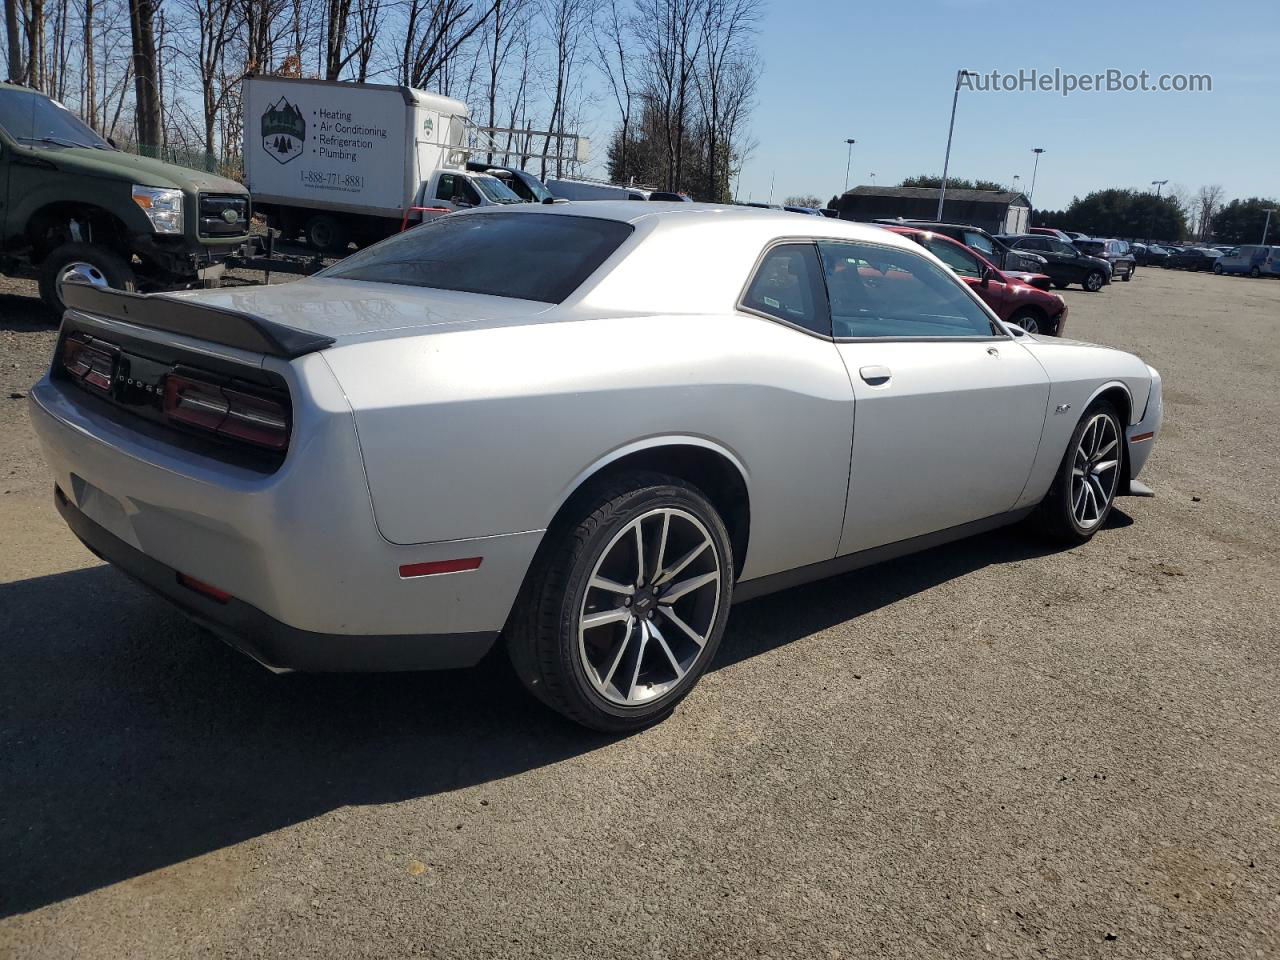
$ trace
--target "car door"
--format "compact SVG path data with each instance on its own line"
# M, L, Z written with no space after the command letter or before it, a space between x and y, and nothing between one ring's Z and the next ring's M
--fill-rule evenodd
M1092 258L1083 253L1073 245L1054 239L1046 238L1048 243L1048 253L1044 255L1054 257L1061 266L1063 279L1069 283L1081 283L1090 271L1098 269L1098 265L1091 262ZM1098 259L1104 259L1101 255Z
M1025 486L1039 444L1049 392L1048 376L1035 358L997 325L957 278L924 256L911 251L868 243L820 241L834 335L854 388L855 412L849 490L839 553L846 554L965 524L1011 510Z
M1064 256L1051 248L1052 239L1045 237L1028 237L1015 241L1014 249L1034 253L1044 258L1046 262L1044 271L1055 284L1065 285L1076 281L1074 269Z
M1004 283L991 275L992 271L973 253L963 246L937 234L928 237L924 246L937 257L999 316L1005 317L1006 289Z

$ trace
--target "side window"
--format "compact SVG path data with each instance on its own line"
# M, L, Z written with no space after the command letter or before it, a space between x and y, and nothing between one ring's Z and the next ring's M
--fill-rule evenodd
M453 174L442 174L439 179L436 195L436 199L452 201L454 190L454 182L455 178Z
M1061 241L1055 240L1046 240L1046 246L1042 249L1048 249L1055 253L1070 256L1074 256L1077 252L1075 248Z
M928 247L936 256L959 276L972 279L981 279L984 271L976 256L975 256L959 245L941 238L934 237Z
M989 256L993 256L995 252L993 244L985 235L967 231L964 234L964 243L968 246L973 248Z
M1031 237L1017 241L1015 245L1018 249L1037 251L1048 251L1050 248L1049 239L1041 237Z
M869 244L819 241L831 307L832 333L839 338L887 338L891 339L992 337L999 334L989 317L957 277L913 252Z
M812 242L780 244L770 249L763 258L741 302L745 307L825 336L831 333L826 294L816 251Z
M458 178L455 183L455 189L453 198L455 202L464 202L476 206L481 205L481 200L478 192L473 184L468 180L464 178Z

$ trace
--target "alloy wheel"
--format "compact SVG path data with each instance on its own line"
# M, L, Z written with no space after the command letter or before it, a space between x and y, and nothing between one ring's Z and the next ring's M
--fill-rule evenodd
M706 526L694 514L675 506L652 509L627 523L604 548L591 573L579 613L578 634L579 658L587 679L598 694L613 704L624 706L646 705L676 690L692 670L710 640L720 607L723 561Z
M1071 488L1071 510L1076 523L1084 530L1090 530L1100 524L1116 492L1120 473L1119 431L1115 420L1105 412L1092 417L1082 434L1073 457Z

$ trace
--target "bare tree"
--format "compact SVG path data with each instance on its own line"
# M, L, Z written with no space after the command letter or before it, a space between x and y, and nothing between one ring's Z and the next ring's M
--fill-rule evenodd
M94 17L95 7L94 0L84 0L81 11L83 56L82 95L82 116L93 130L99 130L96 82L95 47L94 40Z
M589 23L590 0L545 0L543 12L553 51L554 63L550 115L543 145L540 178L545 179L550 145L553 139L557 142L556 175L561 176L564 170L560 147L564 138L551 136L563 132L565 123L567 101L572 93L576 93L577 69L581 61L581 39Z
M8 61L8 78L11 83L22 84L26 82L27 72L21 27L27 18L26 11L26 0L5 0L5 19Z
M646 67L645 95L663 126L667 160L664 187L670 191L683 188L684 152L690 125L689 106L703 39L701 0L638 0L635 21Z
M521 36L527 39L530 27L525 12L526 0L495 0L492 16L487 21L483 45L487 61L486 92L487 114L487 124L491 129L497 125L497 112L500 84L507 63ZM495 156L489 152L487 162L492 163Z
M591 33L595 64L608 82L620 115L621 124L620 154L617 162L622 170L628 169L627 152L631 135L635 74L632 45L634 37L630 20L622 15L617 0L608 0L607 5L602 5L593 21Z
M1201 241L1208 240L1211 230L1211 219L1221 205L1225 191L1221 185L1201 186L1195 197L1195 211L1199 226L1198 236Z
M705 193L708 199L729 199L721 195L720 182L729 182L723 153L729 150L724 128L724 114L727 99L734 94L730 89L731 84L740 77L742 63L754 59L749 46L760 12L759 0L704 0L704 14L700 69L694 74L706 131Z
M136 137L140 144L157 148L162 145L162 127L158 80L158 67L154 25L157 0L128 0L132 43L132 69L135 85Z
M496 0L482 0L478 8L468 0L409 0L409 5L399 72L402 84L420 88L425 87L438 78L447 80L452 66L462 47L483 27L495 8ZM442 93L448 93L448 82L439 85Z

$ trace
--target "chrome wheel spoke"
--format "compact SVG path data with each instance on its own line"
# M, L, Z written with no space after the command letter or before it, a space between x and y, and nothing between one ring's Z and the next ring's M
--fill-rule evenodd
M620 663L630 644L636 621L632 620L628 622L626 631L607 672L598 685L602 692L607 689Z
M689 578L674 584L662 593L659 599L660 604L669 606L678 599L704 586L711 584L719 579L719 571L713 571Z
M660 571L654 582L660 586L669 582L712 545L710 539L704 539L700 544L688 552L667 570Z
M654 566L655 578L662 572L665 559L665 554L670 528L671 513L668 511L663 514L663 521L657 551L656 561Z
M630 596L634 594L635 590L634 585L628 585L622 584L599 575L591 577L589 584L591 588L603 590L612 593L623 596Z
M645 556L642 527L642 518L636 521L633 525L635 540L637 571L636 585L642 584L646 579Z
M623 608L618 608L584 615L581 620L581 630L588 630L614 623L624 622L630 619L632 615L630 610Z
M632 671L631 679L624 698L628 701L634 700L635 688L638 682L649 636L648 628L646 623L640 622L640 637L634 667Z
M1108 460L1095 463L1091 472L1096 476L1114 468L1118 465L1118 460Z
M664 653L672 668L678 681L687 671L681 667L665 638L657 627L652 623L646 624L651 639L656 641Z
M705 645L706 638L700 635L683 620L675 611L673 607L658 607L661 614L669 620L700 648Z

